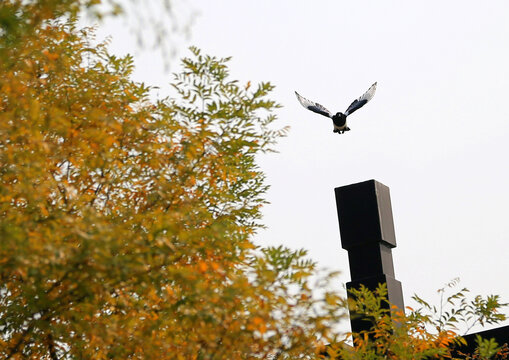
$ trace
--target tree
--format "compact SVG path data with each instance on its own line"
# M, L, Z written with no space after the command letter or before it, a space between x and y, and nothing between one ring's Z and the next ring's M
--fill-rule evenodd
M468 290L464 288L444 298L446 290L459 284L457 278L438 291L442 295L439 306L433 306L416 295L413 298L421 308L416 309L408 308L406 312L390 305L387 300L387 289L385 285L381 285L373 292L362 286L358 289L353 289L349 305L352 312L371 322L371 327L367 330L348 335L353 336L353 346L347 346L344 340L333 343L323 352L330 357L346 360L405 359L455 358L470 359L507 359L509 354L507 344L500 346L492 339L477 338L477 348L473 354L465 354L461 352L462 346L467 344L459 332L462 326L468 331L476 324L496 324L506 319L505 315L500 313L500 309L508 305L500 302L499 296L476 296L472 301L467 298Z
M252 243L253 236L260 227L260 210L267 187L263 172L256 166L256 154L269 151L285 130L272 130L277 104L267 97L274 86L268 83L240 85L229 79L227 60L203 55L194 47L189 58L183 59L183 69L174 79L175 97L151 101L150 87L130 81L133 64L131 57L118 58L108 53L106 43L94 45L90 29L77 29L72 16L70 20L49 19L35 23L30 31L18 32L15 42L5 32L1 38L0 91L0 271L0 359L117 359L232 359L269 358L275 351L288 358L314 355L318 344L327 343L334 335L334 326L343 314L340 298L335 292L313 293L312 278L323 284L333 275L318 276L315 264L305 258L305 252L279 248L257 249Z

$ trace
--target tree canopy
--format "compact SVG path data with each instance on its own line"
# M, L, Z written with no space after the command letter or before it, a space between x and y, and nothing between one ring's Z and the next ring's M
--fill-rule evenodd
M74 20L41 21L15 41L9 43L9 33L3 33L0 72L0 257L2 286L0 290L0 358L90 358L229 359L266 358L277 349L285 349L286 356L312 354L318 343L327 341L333 333L332 328L343 312L338 294L325 293L320 297L313 296L310 280L316 275L315 264L304 258L305 252L280 248L256 249L251 239L260 227L260 210L267 187L263 173L256 164L256 155L269 150L286 129L273 130L275 102L268 97L273 86L268 83L242 85L229 78L227 60L208 56L192 47L191 56L182 60L182 71L173 77L174 97L151 101L149 86L131 81L132 58L110 55L104 43L94 44L90 29L77 29Z

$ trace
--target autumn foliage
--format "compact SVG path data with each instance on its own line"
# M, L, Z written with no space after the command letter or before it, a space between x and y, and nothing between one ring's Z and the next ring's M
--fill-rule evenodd
M327 281L317 276L314 263L304 259L305 252L279 248L257 249L251 240L260 226L260 212L267 186L256 161L257 154L268 151L285 130L273 130L275 102L267 97L273 87L268 83L242 85L229 79L227 60L206 56L195 48L182 62L182 71L173 77L174 97L153 100L149 87L129 79L134 66L131 57L118 58L108 53L106 43L96 43L90 29L77 29L74 20L45 19L33 23L29 30L15 32L4 26L0 46L0 278L0 359L136 359L262 359L284 351L286 357L316 353L316 344L326 343L333 333L332 328L343 312L338 295L331 293L314 296L310 280ZM23 16L23 3L14 1L9 4L20 9L12 16Z
M455 279L442 288L438 290L441 299L438 305L432 305L421 298L413 296L419 308L406 307L405 311L389 304L387 300L387 288L384 283L373 292L362 286L358 289L352 289L349 301L350 314L363 320L366 329L352 334L353 344L343 341L336 342L323 349L323 353L332 358L347 360L408 359L487 359L491 358L508 359L507 344L498 344L492 339L476 338L477 347L474 352L465 350L467 343L463 335L475 325L496 324L507 318L500 310L507 305L500 302L499 296L476 296L472 301L468 296L468 290L464 288L458 291L453 291L459 280Z

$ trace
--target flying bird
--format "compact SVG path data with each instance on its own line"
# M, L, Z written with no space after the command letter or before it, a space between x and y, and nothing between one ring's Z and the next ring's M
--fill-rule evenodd
M302 105L309 110L319 114L323 115L332 119L334 128L333 132L341 134L345 132L350 130L346 123L346 117L359 109L372 99L374 95L376 90L377 82L375 82L364 94L357 99L353 101L344 113L338 112L334 115L322 105L318 103L309 100L305 98L300 95L295 91L297 98Z

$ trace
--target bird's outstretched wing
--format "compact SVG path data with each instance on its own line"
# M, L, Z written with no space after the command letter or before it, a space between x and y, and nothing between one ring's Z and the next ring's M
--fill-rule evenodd
M363 106L369 101L373 98L374 95L376 90L377 82L375 82L362 96L352 102L348 108L345 112L346 117L347 116L351 114Z
M297 98L301 104L301 105L310 110L316 113L332 118L332 115L329 110L328 111L325 107L320 104L311 101L301 96L295 91Z

